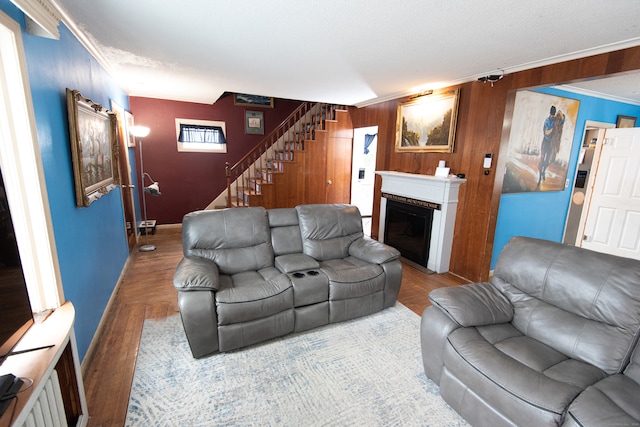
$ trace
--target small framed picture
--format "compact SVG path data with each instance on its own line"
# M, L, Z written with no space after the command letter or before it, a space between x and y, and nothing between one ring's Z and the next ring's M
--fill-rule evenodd
M616 127L619 128L634 128L636 125L637 117L622 115L618 115L617 118Z
M246 110L245 113L245 121L246 125L245 128L246 134L253 134L264 135L264 121L263 112Z
M134 124L134 118L133 114L125 110L124 114L127 132L128 139L127 140L127 146L130 147L135 147L136 143L136 139L134 135L129 132L129 129L133 128Z

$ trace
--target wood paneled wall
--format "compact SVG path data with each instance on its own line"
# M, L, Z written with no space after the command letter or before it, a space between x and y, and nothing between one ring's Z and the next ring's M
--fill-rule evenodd
M465 173L467 181L461 188L458 207L450 272L474 281L488 280L503 177L504 161L500 155L508 143L503 131L509 124L516 90L565 83L630 71L640 70L640 46L622 50L514 73L497 82L492 86L488 83L472 82L461 85L461 89L455 147L454 153L395 153L397 104L404 99L385 102L362 108L350 110L354 127L378 126L378 151L376 163L376 170L390 170L433 175L439 160L445 160L453 173ZM372 226L372 235L377 237L381 194L381 178L377 175L376 180ZM483 160L486 153L492 153L495 158L489 175L484 175Z

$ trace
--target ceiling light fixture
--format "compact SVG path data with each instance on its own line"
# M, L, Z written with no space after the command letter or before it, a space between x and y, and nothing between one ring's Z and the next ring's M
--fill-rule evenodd
M492 87L493 87L494 83L500 80L504 77L504 73L499 75L495 74L493 75L484 76L479 78L478 77L478 81L483 83L490 82Z

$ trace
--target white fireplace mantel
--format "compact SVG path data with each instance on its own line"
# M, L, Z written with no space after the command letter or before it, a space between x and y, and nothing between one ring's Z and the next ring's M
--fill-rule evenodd
M433 212L433 220L427 268L438 273L448 272L449 268L454 230L459 188L467 180L452 176L444 178L433 176L390 171L376 171L375 173L382 177L382 193L395 195L433 203L440 205L440 209ZM387 197L382 196L379 219L379 240L384 242Z

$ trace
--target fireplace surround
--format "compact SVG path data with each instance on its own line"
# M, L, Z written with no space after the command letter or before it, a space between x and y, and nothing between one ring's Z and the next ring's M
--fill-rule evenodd
M389 202L429 207L432 211L431 234L428 242L426 267L430 270L440 273L447 272L449 268L458 199L459 187L467 180L452 176L444 178L434 176L391 171L376 171L382 178L382 197L380 209L379 234L379 240L393 247L393 243L386 242L387 212L387 206Z

